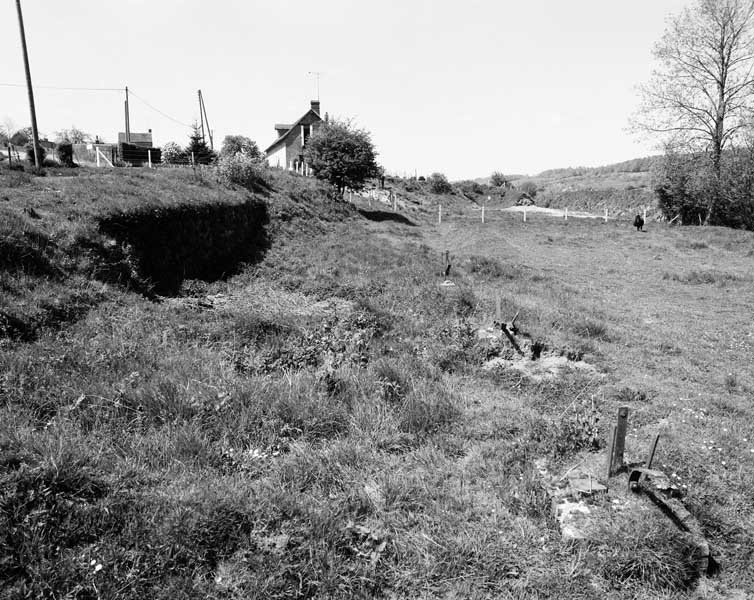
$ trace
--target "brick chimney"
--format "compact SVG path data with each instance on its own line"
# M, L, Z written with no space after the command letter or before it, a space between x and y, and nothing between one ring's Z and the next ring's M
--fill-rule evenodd
M312 100L311 103L311 110L312 110L319 115L320 113L320 101L318 100Z

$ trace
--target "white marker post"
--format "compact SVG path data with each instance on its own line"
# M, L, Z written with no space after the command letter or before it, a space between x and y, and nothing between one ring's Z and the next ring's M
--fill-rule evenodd
M644 222L646 222L647 216L647 209L648 208L644 207L643 212L643 218Z
M568 207L565 208L564 216L564 220L567 221L568 219Z
M151 169L152 169L151 150L148 150L148 168Z
M523 211L523 222L526 222L527 220L527 211L526 206L524 206Z
M605 207L604 222L607 223L608 219L608 209L606 208Z

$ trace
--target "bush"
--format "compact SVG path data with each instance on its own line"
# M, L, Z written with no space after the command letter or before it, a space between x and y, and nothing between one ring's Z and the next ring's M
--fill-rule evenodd
M31 164L35 164L35 158L34 153L33 142L29 141L25 146L25 150L26 158ZM40 166L41 164L42 166L47 155L46 150L43 146L39 145L38 148Z
M347 187L356 190L362 189L366 180L379 175L375 149L368 131L355 128L348 122L331 121L319 125L309 139L304 150L304 158L314 171L315 177L328 182L337 188L338 192L342 194Z
M701 154L685 155L668 152L657 165L653 174L655 191L659 207L666 219L670 220L676 218L683 224L697 225L704 222L715 225L754 230L754 148L739 148L726 151L723 156L720 177L717 181L710 156ZM709 207L711 198L718 198L710 214Z
M225 137L222 146L220 153L220 157L227 156L233 156L239 153L260 163L264 161L264 154L259 148L256 142L247 137L239 135L230 135Z
M445 175L441 173L438 172L431 174L428 180L430 185L430 192L437 194L447 194L452 192L452 188Z
M526 181L519 185L519 192L526 194L531 198L535 198L537 193L537 187L535 183L531 181Z
M178 164L184 161L185 155L180 146L174 142L167 142L162 148L161 160L163 164Z
M255 189L266 184L266 170L263 164L247 155L240 152L233 155L221 155L217 167L219 179L227 185L236 184L251 189Z
M504 187L509 183L503 173L495 171L490 178L490 185L494 187Z
M56 144L56 151L57 157L60 162L63 166L70 167L76 166L73 159L73 147L72 143L65 141Z

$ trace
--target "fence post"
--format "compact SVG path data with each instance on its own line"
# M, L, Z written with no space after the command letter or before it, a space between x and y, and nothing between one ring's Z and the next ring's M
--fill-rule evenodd
M441 204L439 205L438 206L438 224L441 224L442 220L442 208Z
M605 211L604 218L604 222L607 223L608 219L608 209L606 206Z
M564 217L566 222L568 219L568 207L566 207Z
M482 205L481 213L481 217L482 223L483 225L485 222L485 207L486 206Z
M152 150L148 149L148 168L151 169L152 169L151 151Z
M526 222L527 220L527 213L526 206L524 206L523 211L523 222Z
M393 197L393 211L396 212L397 212L397 195L392 192L391 193Z
M6 144L7 150L8 155L9 167L12 167L13 163L12 162L12 152L10 144Z

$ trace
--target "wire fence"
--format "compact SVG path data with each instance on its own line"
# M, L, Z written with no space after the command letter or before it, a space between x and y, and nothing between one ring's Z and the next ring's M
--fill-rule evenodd
M591 212L568 207L560 208L543 207L535 205L517 205L508 207L479 205L459 206L458 202L438 203L427 205L408 200L395 190L385 189L370 189L358 192L346 191L345 198L351 202L366 200L371 208L374 204L391 209L395 212L410 212L421 211L426 215L430 215L433 221L439 225L451 222L478 222L482 224L498 221L515 219L524 222L541 219L559 219L566 222L570 220L589 220L595 222L633 222L638 214L645 223L656 211L652 206L643 206L639 208L613 209L605 208L598 212Z

